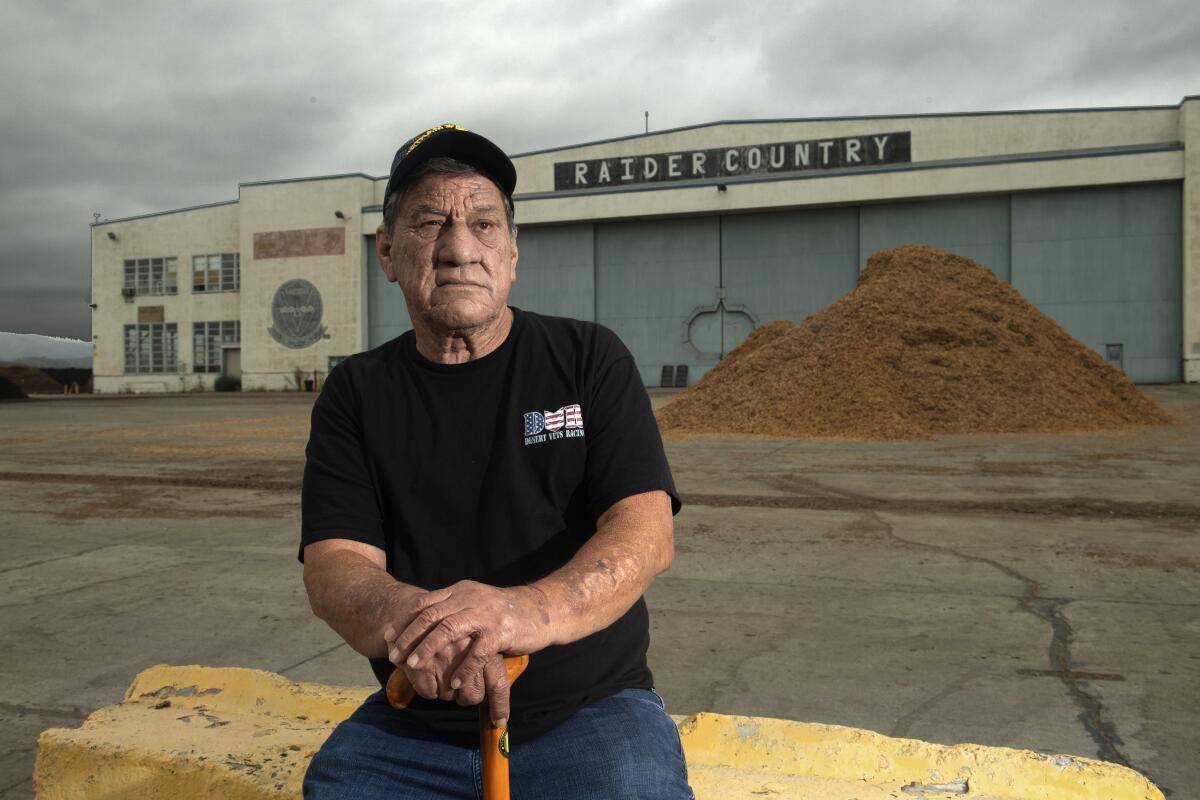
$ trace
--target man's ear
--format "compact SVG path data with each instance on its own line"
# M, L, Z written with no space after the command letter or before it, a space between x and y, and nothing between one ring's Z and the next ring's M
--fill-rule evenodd
M510 268L510 283L515 283L517 279L517 272L516 268L519 255L518 248L515 240L512 244L512 260Z
M381 225L377 228L375 240L376 253L382 269L389 282L397 282L394 260L392 256L392 242L385 226Z

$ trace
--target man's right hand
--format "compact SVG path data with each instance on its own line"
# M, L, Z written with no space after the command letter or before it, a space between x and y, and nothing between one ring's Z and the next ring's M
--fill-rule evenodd
M404 669L419 694L424 697L450 699L447 692L455 692L453 699L462 705L478 704L487 696L492 722L499 726L507 719L509 686L503 656L534 653L553 642L553 624L540 592L530 587L499 588L472 581L462 581L451 586L430 592L414 600L419 610L414 616L408 607L385 633L389 658L397 667Z
M396 630L390 626L384 635L389 647L389 660L402 671L419 696L453 702L463 706L476 706L487 700L490 717L496 727L504 727L510 712L510 688L503 656L496 655L487 660L474 679L454 688L455 675L468 655L472 642L469 638L460 640L439 653L420 667L410 667L400 659L399 652L394 646Z
M419 668L410 667L405 663L395 642L400 632L396 626L388 626L384 633L384 638L387 645L388 658L398 669L402 669L417 694L428 699L439 699L445 701L457 701L458 687L452 686L454 675L470 647L472 641L468 636L443 649ZM412 610L396 613L397 619L411 621L417 612Z

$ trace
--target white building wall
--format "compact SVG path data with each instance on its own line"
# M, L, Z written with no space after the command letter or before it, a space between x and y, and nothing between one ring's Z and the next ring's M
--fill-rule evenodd
M346 356L360 351L365 314L362 266L365 260L359 218L361 208L374 202L374 180L365 176L343 177L241 186L240 194L243 303L242 310L242 365L244 390L295 390L297 372L319 380L328 372L330 356ZM326 329L324 337L308 347L293 349L283 346L271 336L273 299L278 288L290 279L303 279L313 284L320 294L323 307L322 322ZM344 228L344 253L333 255L298 255L270 258L255 258L255 234L323 230L338 227ZM337 218L334 211L341 211L346 219Z
M94 389L95 393L185 391L199 387L210 388L216 376L192 374L192 322L240 319L240 292L192 294L192 255L239 252L238 204L231 203L91 226L92 254L93 348ZM178 365L174 373L124 374L124 326L138 323L139 307L163 306L163 321L178 325ZM139 295L127 301L122 294L125 259L176 257L178 264L177 295Z
M517 222L524 225L724 213L1182 180L1184 201L1183 240L1184 376L1188 381L1200 381L1200 98L1186 98L1179 107L716 124L514 157L518 173ZM165 321L178 324L180 361L191 365L191 322L240 318L244 390L295 389L297 372L324 377L331 359L361 351L366 344L366 243L382 220L380 206L387 178L350 175L241 185L238 202L95 225L92 229L96 391L175 391L211 386L214 375L123 375L123 325L136 323L139 306L163 305ZM794 178L752 182L729 179L722 190L715 184L671 188L670 184L641 184L636 191L553 193L555 162L865 135L910 130L912 163L872 171L806 172ZM298 278L311 282L322 296L324 335L310 345L293 350L271 337L273 297L283 282ZM179 295L121 299L124 258L178 257ZM191 295L191 255L220 252L241 253L241 293ZM276 257L256 257L256 235L291 235L342 229L343 251L335 254L276 253ZM1108 147L1106 154L1069 152ZM968 159L973 163L927 164L955 159ZM1142 152L1110 152L1140 146Z

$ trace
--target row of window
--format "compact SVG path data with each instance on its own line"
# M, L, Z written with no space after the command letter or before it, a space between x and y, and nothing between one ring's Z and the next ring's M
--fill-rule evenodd
M193 292L237 291L240 287L240 256L237 252L196 256L193 256Z
M123 288L125 292L141 295L173 295L178 293L178 260L174 257L130 259L124 261L124 273ZM240 289L240 253L221 253L192 256L192 289L193 293L206 292L236 291Z
M131 290L139 294L160 295L177 293L177 259L172 257L129 260L124 261L124 281L123 288L127 291Z
M221 353L223 344L240 344L240 321L223 321L219 322L193 322L193 371L197 373L221 373Z
M174 373L178 371L178 339L176 323L142 323L126 325L124 331L126 373ZM220 373L222 345L240 344L240 321L193 322L193 371L197 373Z

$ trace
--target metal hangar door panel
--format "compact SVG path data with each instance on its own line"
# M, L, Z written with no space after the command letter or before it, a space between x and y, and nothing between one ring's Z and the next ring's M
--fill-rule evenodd
M398 285L388 281L381 267L375 248L375 236L367 236L365 244L367 255L366 263L367 277L367 340L369 349L381 345L405 332L411 328L411 323L402 293Z
M1012 197L1013 253L1013 286L1078 340L1125 370L1130 379L1140 383L1179 382L1182 376L1182 212L1180 183L1168 183L1017 194Z
M510 290L509 304L522 309L549 315L592 321L595 311L595 278L593 225L587 224L521 228L518 237L517 281Z
M798 323L854 288L859 271L858 252L858 210L852 207L722 216L721 243L725 314L723 352L727 353L739 344L749 332L740 322L748 315L759 325L776 320L787 320Z
M716 304L720 277L719 218L714 216L598 224L595 228L595 253L596 321L614 330L635 356L644 384L658 386L663 366L688 365L690 385L719 360L721 329L720 318L696 319L685 341L684 325L696 309Z
M990 268L997 276L1006 281L1011 281L1010 256L1010 204L1008 195L923 201L862 206L860 212L860 252L863 267L871 255L881 249L910 244L922 244L953 251Z

